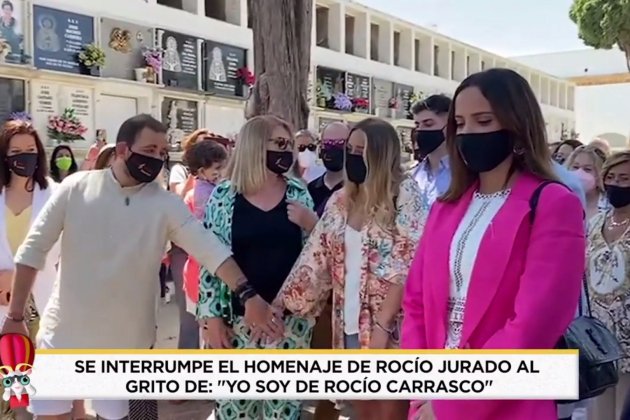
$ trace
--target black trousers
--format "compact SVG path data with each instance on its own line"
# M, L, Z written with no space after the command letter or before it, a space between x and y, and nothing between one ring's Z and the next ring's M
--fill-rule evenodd
M166 296L166 292L167 288L166 283L167 283L169 271L168 268L165 264L161 264L160 271L159 270L160 292L160 297L163 298Z

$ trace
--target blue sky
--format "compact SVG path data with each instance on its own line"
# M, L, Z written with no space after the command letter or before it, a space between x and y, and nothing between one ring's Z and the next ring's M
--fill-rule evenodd
M425 27L437 26L435 30L454 38L504 56L512 56L581 49L586 48L578 37L576 28L567 13L573 0L354 0L360 3Z

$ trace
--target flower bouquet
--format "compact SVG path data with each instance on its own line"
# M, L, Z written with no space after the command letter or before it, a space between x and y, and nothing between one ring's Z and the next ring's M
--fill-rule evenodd
M99 72L99 68L105 66L105 60L106 56L104 50L94 44L88 44L83 47L82 51L78 54L78 58L79 62L86 70L86 74L90 74L94 76L98 76Z
M152 48L144 47L142 51L142 55L145 65L145 67L135 69L137 81L142 81L146 83L157 83L157 75L161 72L163 61L163 50L160 48Z
M64 109L62 115L49 116L47 128L49 138L55 140L59 143L68 142L73 142L79 140L84 140L83 135L87 132L87 128L76 115L75 110L70 107Z
M332 98L333 108L342 111L352 111L353 103L351 99L346 95L342 93L335 93Z
M241 67L243 68L238 69L236 73L236 77L245 85L249 87L253 86L255 83L256 79L254 74L246 67Z
M368 100L364 98L353 98L352 100L353 106L353 110L356 112L368 111L370 105Z
M33 122L32 121L32 115L27 112L23 111L21 112L12 112L9 116L7 120L8 121L21 121L29 123Z

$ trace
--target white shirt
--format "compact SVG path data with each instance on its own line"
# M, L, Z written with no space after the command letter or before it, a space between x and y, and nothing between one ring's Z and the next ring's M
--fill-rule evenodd
M450 295L448 303L448 328L445 348L458 348L460 344L467 295L478 251L482 240L488 228L492 229L492 220L505 202L509 194L509 189L492 194L481 194L476 192L452 240L450 251Z
M361 233L347 225L345 231L345 273L344 296L344 331L346 335L353 335L359 333L360 299L360 285L362 257L361 259L362 245Z
M322 165L318 163L314 163L314 164L305 169L303 176L304 182L308 183L320 177L326 173L326 168Z
M232 254L210 231L206 231L190 212L183 201L154 182L127 188L121 187L110 170L79 171L66 178L40 212L29 233L16 255L15 262L40 270L44 267L47 254L61 235L61 252L58 276L49 302L42 314L38 338L48 348L71 349L147 349L155 343L156 310L155 305L159 287L158 274L167 241L173 240L213 273Z
M188 177L188 172L186 168L181 164L176 164L171 168L168 183L169 185L174 183L178 184L186 181Z

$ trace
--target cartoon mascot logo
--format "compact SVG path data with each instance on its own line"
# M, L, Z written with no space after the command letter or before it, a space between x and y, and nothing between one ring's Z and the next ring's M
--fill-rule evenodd
M35 348L29 337L19 334L7 334L0 337L0 376L4 390L2 399L9 402L12 409L22 407L27 407L30 401L29 398L35 395L36 391L30 382L30 377L35 354Z

